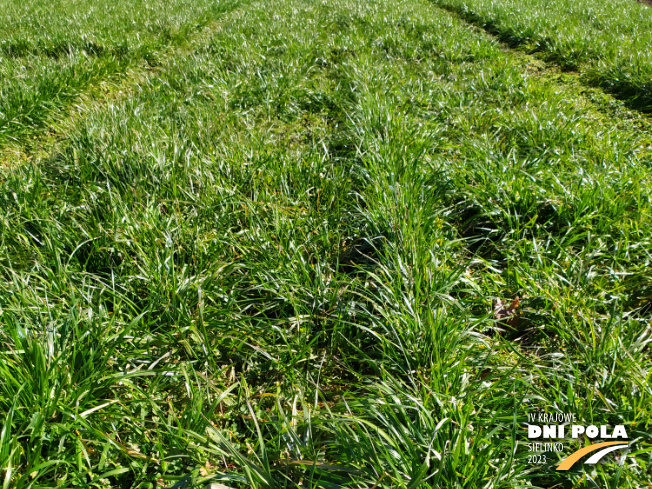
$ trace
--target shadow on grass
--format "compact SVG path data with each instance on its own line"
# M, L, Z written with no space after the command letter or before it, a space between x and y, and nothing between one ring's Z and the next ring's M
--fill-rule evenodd
M627 108L646 114L652 113L652 84L643 76L634 76L619 66L615 66L603 71L592 69L582 73L580 66L582 60L580 53L566 53L558 52L555 47L556 41L546 36L539 36L532 28L521 32L502 24L498 21L473 11L451 5L442 4L436 0L431 0L437 7L453 14L472 25L481 28L511 49L520 49L530 55L535 55L547 62L558 66L564 72L579 72L582 80L586 85L599 88L624 103Z

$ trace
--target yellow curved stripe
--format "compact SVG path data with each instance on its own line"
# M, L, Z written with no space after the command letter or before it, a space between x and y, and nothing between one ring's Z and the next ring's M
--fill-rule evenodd
M594 444L590 445L579 450L570 455L565 459L562 462L556 469L558 471L564 471L568 470L581 458L587 454L600 449L608 446L620 444L624 444L624 441L617 441L615 442L606 442Z

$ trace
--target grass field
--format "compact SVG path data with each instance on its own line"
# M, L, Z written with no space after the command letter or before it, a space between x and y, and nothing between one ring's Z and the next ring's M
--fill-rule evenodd
M535 53L567 70L578 70L587 83L601 87L627 102L634 109L652 113L652 18L647 5L629 0L611 0L604 2L584 0L434 0L439 5L457 13L469 21L484 28L512 47L518 47L530 53Z
M590 6L596 19L608 18L609 28L573 29L576 11L546 16L533 0L514 7L510 1L456 0L265 0L222 3L208 0L23 2L0 0L0 382L0 481L3 489L48 487L129 488L251 487L256 488L645 488L652 479L652 273L652 124L641 106L594 85L620 66L649 79L647 33L652 11L638 4L612 0ZM560 473L554 470L565 454L548 452L545 464L529 463L526 423L529 412L572 412L584 424L623 424L632 445L626 457L608 456L604 463ZM504 33L527 29L527 43L558 35L564 45L549 59L501 42ZM520 299L516 320L497 320L492 302ZM566 58L581 76L557 70ZM600 36L600 50L581 48ZM476 25L485 18L493 23L489 33Z

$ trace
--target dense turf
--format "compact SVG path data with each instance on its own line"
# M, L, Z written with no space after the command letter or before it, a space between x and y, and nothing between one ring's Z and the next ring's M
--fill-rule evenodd
M652 75L652 13L647 5L629 0L611 0L599 2L583 0L432 0L437 4L453 11L470 21L488 30L512 47L519 47L531 53L536 53L567 70L578 70L587 83L602 87L622 99L627 101L631 107L646 112L652 112L652 86L650 82Z
M103 80L121 77L129 69L142 64L149 68L157 66L165 47L183 45L188 37L236 5L232 1L216 2L205 0L142 1L136 0L127 2L62 0L55 2L3 2L0 19L0 145L16 142L24 142L52 123L82 93Z
M537 61L505 50L497 41L427 0L353 1L262 0L245 4L211 5L210 34L183 37L183 49L158 58L157 68L138 75L125 97L95 95L81 115L66 122L74 98L58 98L56 114L69 132L47 135L50 113L28 131L37 139L23 142L28 161L0 170L0 412L7 413L0 436L3 487L202 487L215 480L232 487L478 488L485 487L643 487L652 477L650 427L650 343L652 232L649 122L606 97L550 76ZM584 422L625 424L633 441L627 458L561 475L554 473L559 458L551 453L545 466L528 464L524 425L528 411L573 412ZM70 30L71 43L94 36L111 53L116 21L99 16L93 22L81 16ZM521 298L520 321L511 326L495 321L491 300ZM24 30L40 67L59 60L38 47L49 43ZM190 19L197 3L180 3L178 19ZM67 38L64 20L42 39ZM22 142L23 128L7 126L6 138ZM141 15L125 2L112 16ZM144 28L155 47L165 42L156 29ZM24 80L25 94L38 85Z

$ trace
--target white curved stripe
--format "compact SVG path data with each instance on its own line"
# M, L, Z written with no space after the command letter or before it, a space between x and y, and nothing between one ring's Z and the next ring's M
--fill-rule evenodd
M602 457L611 452L620 449L629 447L627 445L618 445L614 446L610 446L599 451L590 457L584 464L594 464L598 462Z

